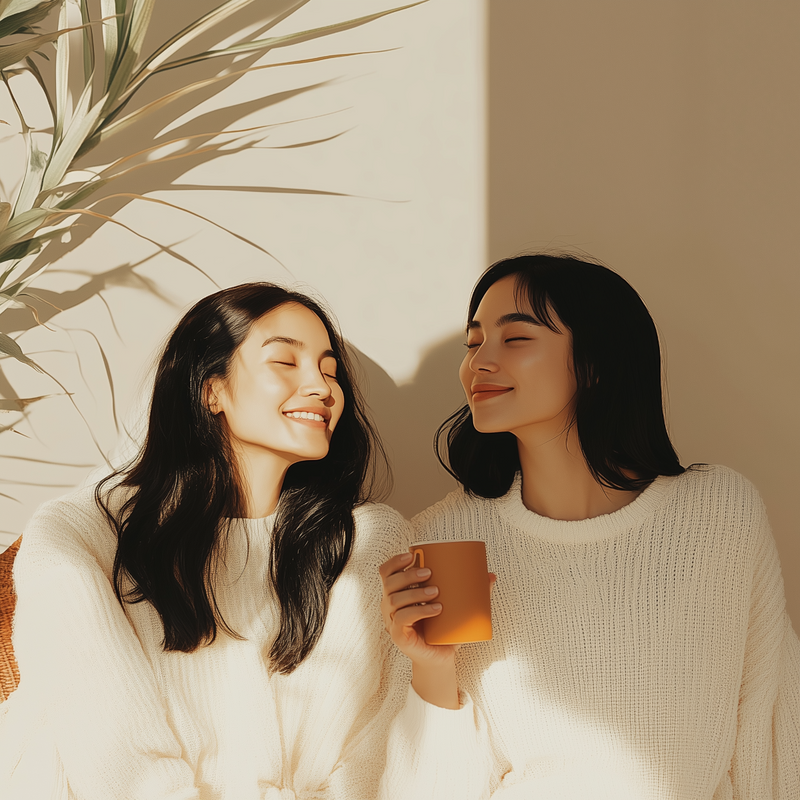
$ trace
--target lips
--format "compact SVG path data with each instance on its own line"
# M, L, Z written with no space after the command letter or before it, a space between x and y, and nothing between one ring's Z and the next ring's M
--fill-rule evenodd
M503 395L511 391L512 387L501 386L494 384L476 384L471 387L471 393L473 401L479 401L486 400Z

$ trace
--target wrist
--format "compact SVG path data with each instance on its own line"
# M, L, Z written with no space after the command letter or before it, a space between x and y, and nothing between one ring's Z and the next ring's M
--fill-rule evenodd
M458 684L455 666L455 660L454 656L448 659L434 663L422 663L414 662L412 666L412 686L421 699L434 705L447 709L456 710L460 708L458 693Z

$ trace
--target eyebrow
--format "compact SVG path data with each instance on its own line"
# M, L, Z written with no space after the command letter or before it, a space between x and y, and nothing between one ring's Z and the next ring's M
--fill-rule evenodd
M507 324L518 322L522 322L542 327L543 323L531 315L517 312L503 315L496 320L495 327L501 327ZM483 327L479 321L471 320L467 326L467 332L474 329L479 329Z
M278 336L273 336L268 338L263 342L262 347L272 343L282 343L300 349L305 348L305 343L290 337ZM338 360L335 353L331 349L327 349L321 354L321 358L333 358Z

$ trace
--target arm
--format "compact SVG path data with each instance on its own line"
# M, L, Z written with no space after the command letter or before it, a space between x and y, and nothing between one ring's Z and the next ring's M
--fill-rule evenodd
M13 641L22 677L22 687L41 703L73 793L87 800L192 800L198 797L192 769L181 757L181 747L170 728L150 663L103 570L95 557L86 548L79 530L104 525L104 521L62 501L42 507L28 524L15 566L15 583L18 597Z
M763 507L759 502L760 517L756 522L757 538L755 542L751 602L738 711L737 736L729 773L735 796L772 798L776 800L792 800L800 796L800 644L784 609L784 593L777 553Z
M438 590L426 594L426 589L408 587L430 576L429 569L403 571L411 561L410 554L401 554L385 562L379 570L385 587L381 608L385 626L398 650L411 660L413 677L404 706L396 718L389 733L386 768L381 786L380 800L391 800L412 797L422 800L481 800L489 795L488 787L491 770L490 746L483 718L468 696L459 692L455 667L455 646L429 646L414 626L417 621L441 613L441 604L431 603Z

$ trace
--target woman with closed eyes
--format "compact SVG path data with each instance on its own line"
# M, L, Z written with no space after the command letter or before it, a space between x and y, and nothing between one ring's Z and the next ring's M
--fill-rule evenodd
M384 763L386 726L397 704L388 687L389 641L377 609L378 566L407 541L407 523L389 507L369 503L371 464L377 445L340 336L320 306L304 295L258 282L223 290L198 302L175 327L158 362L145 445L132 464L93 487L43 505L28 524L14 568L17 602L13 640L21 675L20 686L0 708L0 798L12 800L375 800Z
M395 555L382 566L384 622L414 670L407 703L394 728L385 782L420 800L529 800L539 798L660 800L800 797L800 645L785 611L781 571L763 503L751 482L727 467L698 465L683 468L670 442L663 417L661 361L655 325L638 295L621 277L605 267L565 256L526 255L497 262L478 281L468 307L465 356L459 373L467 404L443 424L438 437L442 460L462 486L413 520L415 541L485 539L490 570L497 576L492 594L493 640L458 647L427 645L417 623L442 611L418 583L436 584L436 574L409 567L410 554Z

